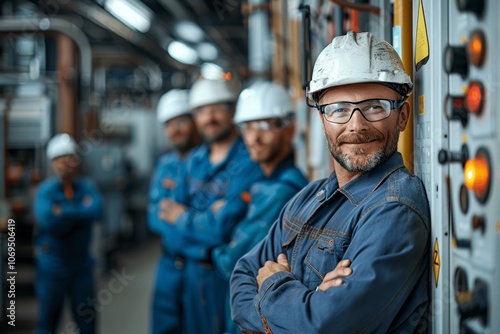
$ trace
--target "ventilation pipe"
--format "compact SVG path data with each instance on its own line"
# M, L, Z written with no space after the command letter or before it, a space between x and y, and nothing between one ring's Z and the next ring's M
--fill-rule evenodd
M247 5L243 8L244 14L247 14L248 20L248 36L249 58L248 63L250 74L253 78L257 77L268 78L270 73L271 65L271 47L269 21L269 17L270 7L268 1L264 0L249 0Z

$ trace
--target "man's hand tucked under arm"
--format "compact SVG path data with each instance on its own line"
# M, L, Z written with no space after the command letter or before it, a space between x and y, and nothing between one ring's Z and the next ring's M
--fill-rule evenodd
M326 291L329 287L335 287L339 286L343 284L343 277L346 277L352 274L352 268L349 267L351 263L350 260L346 259L339 262L334 270L327 273L324 278L322 283L318 286L316 290Z
M181 214L186 211L186 207L172 200L168 199L163 199L160 203L159 218L165 221L170 224L175 224L176 221L180 214Z
M278 272L282 271L286 271L290 272L291 270L289 263L285 254L280 254L278 257L277 262L271 261L266 261L263 267L260 268L258 272L258 276L256 277L259 291L265 279Z
M216 201L211 205L211 210L215 213L219 211L226 203L226 200L222 199L220 199Z
M341 261L337 264L336 268L326 274L324 278L322 283L317 287L317 290L325 291L331 287L335 287L339 286L343 284L343 278L348 276L352 274L352 268L349 267L351 263L350 260L346 259ZM266 261L263 267L259 269L257 277L256 277L258 285L259 290L265 280L275 273L282 271L286 271L290 272L291 270L289 263L285 254L279 254L277 262L271 261Z

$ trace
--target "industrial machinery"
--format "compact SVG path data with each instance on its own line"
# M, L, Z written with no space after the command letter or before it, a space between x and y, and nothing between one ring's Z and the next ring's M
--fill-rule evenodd
M416 0L412 2L396 0L392 1L330 1L317 6L312 5L306 10L316 16L311 18L311 41L312 55L326 45L322 40L321 27L331 27L334 32L328 39L347 30L369 31L391 42L400 54L409 73L413 73L414 91L410 99L413 115L413 126L402 135L398 149L403 153L406 166L421 178L426 188L431 210L432 230L431 306L428 316L428 330L433 333L496 333L500 332L500 248L500 173L500 138L499 134L500 118L496 110L500 72L495 62L500 52L494 37L499 33L496 14L500 9L495 1L444 1Z
M46 143L57 132L68 132L79 141L82 160L81 172L93 178L100 190L106 203L105 218L97 225L94 249L101 273L105 273L112 265L113 252L124 244L141 242L147 237L146 220L146 201L149 178L159 146L160 129L155 126L154 99L162 93L162 76L154 71L158 68L146 57L133 57L124 53L119 60L113 59L114 54L92 47L84 32L70 20L54 17L36 18L36 10L29 6L23 7L21 3L18 10L26 15L15 18L10 15L0 20L1 47L2 51L0 83L0 190L0 221L16 220L16 262L20 265L33 266L32 242L37 229L33 214L33 200L37 187L43 179L53 175L45 155ZM29 290L33 291L32 282L26 282ZM2 222L0 231L5 232L6 228ZM18 11L10 8L11 15ZM6 264L2 256L1 266ZM2 267L3 274L8 272Z
M500 101L500 69L495 62L500 54L495 38L500 31L497 21L500 5L494 0L288 0L208 1L133 0L149 13L151 26L143 31L126 26L110 13L107 0L57 1L11 1L1 7L0 28L1 41L0 76L0 152L5 159L0 158L0 218L13 217L25 246L19 253L29 259L34 224L31 209L32 197L37 185L50 173L44 153L46 141L57 131L70 132L81 142L85 160L82 170L99 184L107 205L105 218L100 227L97 251L103 255L103 268L112 264L111 254L124 240L136 242L146 237L145 215L148 181L155 159L165 146L159 125L155 123L154 111L156 101L163 92L173 87L186 89L207 67L208 48L186 64L172 58L167 51L179 39L196 48L215 42L215 62L227 71L225 78L237 77L245 84L260 78L270 79L289 88L297 107L296 163L312 180L325 177L331 172L330 157L316 111L307 107L303 97L311 67L320 51L336 36L349 30L368 31L392 44L399 53L416 86L409 100L413 116L406 130L401 136L399 149L403 154L406 166L423 180L431 210L431 300L427 329L433 333L500 333L500 117L495 107ZM197 23L203 30L196 33L188 23Z
M415 150L420 153L415 157L417 174L425 181L432 209L434 254L433 259L433 300L431 316L434 332L467 333L496 333L500 331L500 320L497 316L500 310L500 210L498 206L500 193L499 168L500 164L499 137L500 119L496 111L499 70L495 62L500 50L493 41L498 31L496 13L500 8L495 1L415 1L413 8L415 26L414 43L415 49L414 62L416 67L415 78L418 85L414 94L416 117Z

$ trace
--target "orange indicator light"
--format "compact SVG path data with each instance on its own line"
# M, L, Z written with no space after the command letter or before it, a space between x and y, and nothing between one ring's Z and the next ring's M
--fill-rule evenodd
M465 186L469 189L473 190L480 202L484 202L486 199L489 191L490 183L490 172L488 160L487 156L483 151L479 151L475 158L467 160L467 161L464 167L464 176Z
M466 95L466 100L465 102L468 110L472 113L477 115L481 113L483 107L484 97L484 90L483 86L480 82L476 81L471 81L467 90Z
M483 65L485 59L486 53L486 46L485 37L483 32L479 30L476 30L471 33L468 48L469 57L471 61L474 65L479 67Z

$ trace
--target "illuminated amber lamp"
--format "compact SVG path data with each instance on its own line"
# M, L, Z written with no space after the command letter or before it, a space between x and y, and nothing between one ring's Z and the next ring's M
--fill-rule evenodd
M466 98L465 103L468 110L473 114L479 115L482 111L484 103L484 88L481 82L475 81L471 81L468 87L466 94Z
M485 203L488 196L491 182L490 177L491 177L489 159L489 155L485 149L480 149L477 153L475 158L467 160L464 169L464 177L465 185L468 189L473 190L477 198L481 203Z
M484 33L480 30L474 30L471 34L469 40L468 46L468 50L469 58L474 65L478 67L482 66L484 62L486 54L486 44L485 37Z

